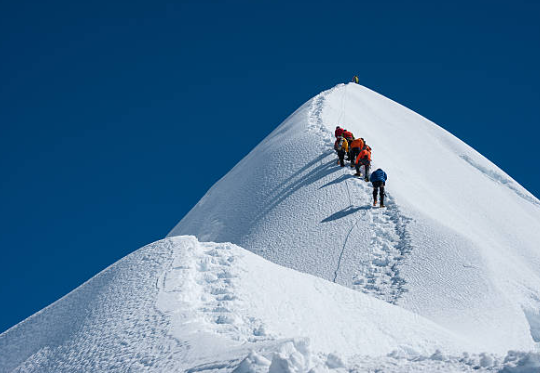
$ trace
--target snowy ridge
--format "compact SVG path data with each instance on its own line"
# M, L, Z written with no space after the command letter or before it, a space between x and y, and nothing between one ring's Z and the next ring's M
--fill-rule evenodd
M370 208L371 200L371 188L359 179L351 178L349 173L345 172L335 181L344 181L346 188L349 206L321 221L328 222L362 210L363 214L362 218L370 221L371 239L368 248L367 258L363 262L357 273L353 275L353 288L372 295L391 303L396 303L404 291L405 280L399 276L399 263L411 249L405 224L411 219L401 216L399 209L388 192L387 204L390 209L377 211ZM322 116L325 98L339 88L343 89L344 85L339 85L334 88L320 94L313 99L309 121L311 125L310 129L318 131L326 147L332 147L334 139L330 130L325 126ZM338 260L338 265L334 273L333 282L337 282L338 275L341 270L341 263L350 236L354 229L358 229L358 220L351 222L351 227L344 240L343 247ZM341 110L336 125L341 125L346 107L346 95L341 95ZM354 247L348 249L355 251Z
M435 124L404 107L364 87L353 84L341 84L316 96L298 109L213 187L173 230L169 236L191 234L204 241L232 242L281 265L314 275L371 295L419 314L484 346L486 350L504 354L508 349L531 350L540 339L536 310L540 309L540 254L537 244L540 240L540 210L538 200L474 150ZM371 186L352 176L351 168L338 168L333 149L333 129L339 124L365 140L373 149L373 170L381 166L389 175L387 186L387 210L371 209Z
M535 205L540 207L540 201L530 193L522 188L519 184L512 179L506 176L502 172L498 172L495 170L487 168L477 163L468 156L466 155L460 155L460 157L487 177L496 182L504 185L514 192L519 196L525 200Z
M154 243L126 257L43 311L0 335L1 372L68 372L81 371L144 372L185 371L193 372L252 371L258 372L361 369L375 364L374 355L380 364L388 364L388 371L405 371L415 366L431 368L446 360L448 366L466 368L478 364L482 355L472 355L466 359L461 351L475 349L458 337L429 321L389 304L321 279L278 266L232 244L199 243L194 237L175 237ZM494 371L504 365L504 360L487 354L491 361L482 365ZM66 311L70 311L79 328L57 328L66 323ZM537 362L535 356L521 354L514 358L513 362L521 364L527 359ZM98 294L97 298L88 297L90 293Z
M182 239L183 245L174 245L174 258L168 271L163 274L158 282L159 295L158 308L165 313L173 313L180 308L191 309L194 317L190 320L190 324L195 320L205 325L205 327L236 341L247 342L254 342L265 339L264 325L258 320L236 313L234 309L241 309L247 305L239 304L238 295L239 280L234 267L238 257L231 245L200 245L195 239ZM182 300L179 308L178 299ZM184 314L180 323L184 322Z
M61 299L0 335L0 372L63 372L86 371L136 371L147 366L166 367L163 356L172 353L177 347L177 342L167 334L167 319L154 306L157 299L156 280L158 274L165 270L167 261L171 256L170 239L159 244L153 244L141 249L103 271Z
M409 219L401 215L399 208L393 201L391 194L387 192L387 204L390 209L376 210L370 208L371 200L371 188L359 179L351 178L349 171L344 173L335 181L345 181L346 190L349 206L321 221L328 222L362 210L362 219L367 219L370 223L371 238L366 257L356 273L352 275L353 280L352 288L386 301L395 304L405 290L405 280L399 276L399 264L411 250L410 242L406 228ZM325 98L339 88L344 89L345 85L339 85L330 90L322 93L313 99L309 116L310 128L320 133L325 147L333 147L333 134L324 124L322 116L324 109ZM338 265L334 273L333 282L337 282L341 269L341 264L349 239L353 230L358 229L358 220L351 223L351 227L344 240L343 247L338 260ZM346 107L347 97L344 93L341 97L340 113L336 122L336 126L342 123ZM354 247L348 249L355 251Z
M0 373L7 372L330 372L467 372L534 373L540 372L540 250L540 202L497 167L451 134L419 115L359 85L341 84L314 97L290 116L213 187L170 233L169 237L145 247L120 260L60 300L0 335ZM373 148L373 168L382 167L388 174L386 209L372 208L371 185L353 176L350 167L339 168L333 150L333 130L337 124L349 129Z

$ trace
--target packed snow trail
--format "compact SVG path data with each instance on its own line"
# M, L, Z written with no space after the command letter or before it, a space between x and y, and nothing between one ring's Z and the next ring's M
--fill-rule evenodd
M213 187L171 232L170 236L191 234L204 241L232 242L281 265L326 279L401 306L484 345L486 350L502 353L509 349L526 350L534 347L538 335L535 309L540 309L540 254L536 248L540 238L540 210L538 200L478 153L435 124L394 102L356 83L337 86L314 97L290 116ZM333 132L337 125L347 128L357 137L363 137L373 149L373 169L379 167L387 171L388 210L371 209L371 186L353 177L349 168L342 170L336 163Z
M410 219L401 215L399 208L394 202L391 196L387 191L387 208L370 207L372 200L372 190L367 183L360 179L353 178L346 181L351 184L350 188L355 192L351 194L357 196L356 203L351 202L352 210L356 208L362 209L364 213L356 219L366 219L370 224L369 228L371 235L366 252L362 252L359 248L352 247L347 249L357 252L355 254L362 258L359 266L353 276L353 284L352 288L374 296L394 305L406 290L405 285L407 281L400 276L399 265L412 250L406 226ZM347 242L353 230L358 228L358 221L353 224L346 238L343 247L344 251L347 246ZM340 268L339 263L334 282L336 282ZM344 173L348 173L345 167Z
M344 179L349 206L328 219L336 218L361 211L362 215L356 216L356 220L351 222L351 228L346 234L338 260L337 267L334 273L333 282L346 283L350 282L351 273L341 273L343 256L346 250L352 250L353 254L362 258L352 276L352 288L386 301L395 304L405 290L404 286L406 282L400 275L399 264L412 249L406 228L407 223L410 219L401 215L399 208L393 201L387 190L387 205L390 209L380 210L370 208L372 200L372 189L360 179L350 176L348 161L340 176L337 180ZM342 124L346 109L347 95L346 85L341 91L339 120L331 125L325 125L322 115L326 96L333 93L335 89L322 93L312 100L312 106L309 116L310 130L319 132L323 140L322 144L333 148L334 137L329 128ZM359 229L359 219L368 220L370 224L369 229L371 236L367 248L349 243L349 239L354 230ZM345 280L337 281L340 274ZM369 144L369 139L365 139Z

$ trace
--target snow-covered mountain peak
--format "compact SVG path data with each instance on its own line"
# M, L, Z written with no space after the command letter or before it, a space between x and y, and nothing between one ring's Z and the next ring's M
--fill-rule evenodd
M184 217L167 238L135 251L53 304L0 335L0 372L325 372L329 371L440 372L462 371L530 373L540 371L540 355L534 352L540 342L540 235L540 202L496 166L442 128L404 107L364 87L355 84L339 85L314 97L296 111L206 193L199 203ZM373 169L381 167L388 173L386 209L371 208L371 185L354 176L351 167L340 168L333 150L333 132L337 124L366 139L373 150Z
M203 241L233 242L278 264L336 282L414 311L485 345L486 349L499 351L511 348L530 348L538 339L536 310L540 308L540 254L537 243L540 239L540 202L502 171L474 150L440 127L410 110L360 85L349 84L337 86L314 97L288 118L212 188L169 235L193 234ZM354 177L352 169L338 167L333 149L333 130L339 125L352 131L355 136L364 138L373 150L373 169L382 167L390 177L387 183L388 210L371 209L371 186Z

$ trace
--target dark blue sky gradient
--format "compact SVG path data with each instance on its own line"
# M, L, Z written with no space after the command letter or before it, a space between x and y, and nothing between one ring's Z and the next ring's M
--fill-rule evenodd
M22 1L2 2L0 9L0 257L0 332L40 310L125 255L165 235L215 183L295 109L316 94L359 73L361 83L431 119L478 150L534 194L540 196L540 174L536 156L540 119L540 30L538 1L430 1L338 1L328 2L228 1L32 2Z

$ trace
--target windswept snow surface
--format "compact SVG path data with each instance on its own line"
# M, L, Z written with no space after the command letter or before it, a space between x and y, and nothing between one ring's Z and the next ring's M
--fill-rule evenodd
M488 352L503 354L510 350L533 351L540 340L540 201L476 151L437 125L404 107L360 85L349 84L337 86L316 96L297 110L212 188L168 236L193 235L202 241L232 242L281 265L326 279L370 295L429 319ZM388 174L387 191L387 209L371 209L371 185L354 177L352 168L338 168L333 150L333 131L337 125L347 128L373 148L373 170L381 166Z
M482 355L470 357L460 353L472 347L459 337L428 320L388 303L319 278L276 265L250 252L232 244L199 243L194 237L184 236L162 240L139 250L115 264L63 298L0 336L0 372L197 372L202 371L273 372L358 369L362 371L366 367L388 365L388 371L406 371L412 367L425 371L437 366L469 369L481 363ZM514 358L514 363L537 362L536 356L528 354ZM503 362L487 354L489 368L503 367Z

